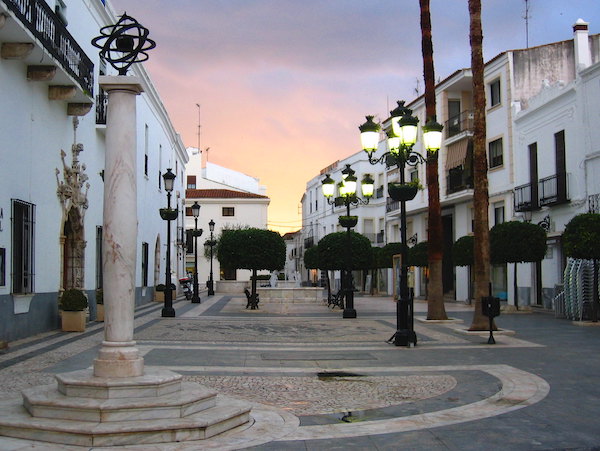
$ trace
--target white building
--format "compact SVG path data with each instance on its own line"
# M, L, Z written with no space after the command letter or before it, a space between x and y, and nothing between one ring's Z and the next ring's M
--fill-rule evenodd
M190 161L186 169L186 201L185 230L193 230L195 224L191 207L196 201L201 206L198 222L198 228L203 230L203 235L198 238L198 278L201 288L209 278L210 266L209 251L205 251L204 242L210 238L209 221L214 221L214 238L218 239L223 229L250 227L267 229L269 199L265 194L267 189L260 184L258 179L244 174L206 161L197 149L189 148ZM249 280L251 272L246 270L228 270L220 266L215 254L213 256L213 277L214 281L225 280ZM194 248L188 245L185 263L188 271L193 272L194 266Z
M117 72L99 59L98 50L91 45L92 38L99 35L99 29L118 20L109 2L68 0L58 1L29 0L21 2L0 0L0 99L0 139L1 145L0 208L0 340L10 341L59 327L58 297L61 290L72 287L82 288L89 296L91 317L95 315L95 290L102 287L101 260L101 237L103 198L103 177L106 127L103 123L106 104L98 85L99 74L113 75ZM166 194L162 187L161 175L170 167L177 176L173 204L181 205L184 193L183 171L188 158L179 136L174 130L167 113L143 66L137 63L128 73L140 79L144 93L137 98L137 181L138 225L136 283L136 303L152 301L154 285L164 280L164 262L166 246L166 227L157 210L166 205ZM175 276L183 271L173 233L172 266ZM33 18L25 11L36 10L39 17ZM57 48L53 42L64 42L64 46Z
M350 156L343 160L334 162L329 166L321 170L319 174L307 182L307 189L301 200L302 208L302 222L303 226L299 237L302 245L302 249L307 249L317 244L325 235L339 231L346 231L338 224L338 217L347 213L345 206L337 206L329 204L322 192L322 181L328 173L336 182L342 181L342 172L348 164L355 172L358 182L357 194L360 198L360 182L366 174L370 175L375 182L375 193L367 204L351 205L351 215L358 215L358 223L353 230L368 237L373 246L382 246L385 241L386 219L385 213L384 168L380 166L371 166L365 153L361 152ZM313 284L317 283L322 276L315 270L307 270L303 264L303 250L299 255L299 269L303 281L307 281ZM355 286L363 286L361 275L358 271L355 275ZM336 280L339 285L339 273L336 273Z
M550 215L549 256L554 252L554 263L544 262L543 280L538 275L537 290L531 290L531 274L537 274L526 265L520 265L529 277L519 278L520 304L547 305L554 294L554 285L559 283L564 265L558 237L562 232L565 223L576 214L587 210L586 199L600 191L590 177L584 178L581 167L591 173L596 164L594 133L599 129L597 107L594 102L595 65L600 61L600 35L588 36L587 25L580 20L575 26L575 39L527 49L506 51L487 62L485 68L489 196L490 208L490 226L509 220L523 218L522 211L530 209L522 199L528 188L521 186L530 183L527 146L543 139L544 147L538 146L540 164L535 178L548 196L544 210L526 218L540 223L547 214L546 208L552 205L556 213ZM459 238L472 233L473 210L472 149L473 122L472 77L470 69L459 69L436 85L437 120L444 125L444 137L438 163L444 240L443 282L445 295L452 299L467 301L471 296L470 268L453 266L450 252L452 244ZM427 240L427 188L407 203L407 235L409 243ZM375 212L355 211L359 218L373 218L383 215L385 243L400 241L400 203L389 200ZM512 273L505 264L492 266L493 293L510 303L514 302ZM303 231L307 239L314 234L316 216L307 205L324 201L323 196L316 198L317 176L309 182L303 200ZM556 166L554 139L564 139L564 146L569 152L565 169ZM415 295L426 296L425 269L415 269ZM407 105L419 119L421 125L425 123L424 97L419 97ZM424 184L426 168L424 164L406 168L405 178L409 180L416 177ZM324 210L318 220L320 224L336 224L338 212ZM543 94L547 85L565 86L563 94ZM397 180L398 171L394 168L385 172L384 183ZM375 157L381 156L387 149L383 134ZM421 135L413 151L424 154ZM347 159L353 161L367 158L356 153ZM383 164L370 169L378 178ZM564 177L560 174L577 172L577 177ZM557 180L568 181L568 186L559 187ZM360 222L355 231L365 234ZM537 105L555 99L542 109ZM574 91L570 95L564 94L570 85ZM571 159L571 151L583 156ZM547 100L536 100L540 92ZM565 193L572 193L571 198L565 197ZM562 135L561 130L572 128Z
M600 107L597 102L600 79L600 63L597 55L592 55L588 33L588 24L579 19L575 27L575 59L572 68L574 77L544 82L540 91L515 117L515 159L524 163L517 165L515 172L515 211L526 220L546 225L548 232L548 250L545 259L539 264L520 264L518 277L519 287L519 300L525 299L535 305L552 306L552 299L556 294L556 285L562 284L566 258L562 251L561 237L568 222L577 214L589 212L600 213L600 180L597 176L600 170L600 149L598 145L600 120Z

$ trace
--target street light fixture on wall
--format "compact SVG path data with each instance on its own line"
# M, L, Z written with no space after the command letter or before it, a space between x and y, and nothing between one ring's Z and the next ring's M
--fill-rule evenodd
M198 223L198 219L200 211L200 206L196 200L191 208L195 223L194 228L193 234L194 240L194 264L193 287L193 294L191 302L194 303L202 303L199 295L198 278L197 248L197 238L203 234L203 230L197 228Z
M163 175L164 187L167 192L167 208L160 208L160 214L162 219L167 221L167 237L165 280L164 305L160 315L163 317L175 317L175 311L173 307L173 285L171 279L171 257L170 253L171 239L171 221L176 220L178 215L178 209L171 209L171 193L174 188L174 181L176 176L169 167Z
M209 223L210 236L210 240L208 240L205 244L210 247L210 267L209 280L207 281L208 295L211 296L215 294L214 290L213 269L213 248L216 244L216 242L213 238L213 234L215 226L215 222L211 219Z
M366 116L367 121L358 127L361 133L361 144L371 164L385 163L388 168L397 166L399 171L400 183L388 183L388 193L392 199L400 202L401 241L404 245L401 254L400 285L399 296L396 305L397 330L389 341L398 346L408 346L417 344L417 338L414 329L414 303L413 294L409 292L408 281L406 215L406 201L411 200L416 196L418 189L418 183L406 183L405 176L405 165L413 166L426 161L422 155L412 150L418 138L418 118L412 115L412 110L404 105L404 101L399 101L397 107L390 112L390 125L386 131L388 151L378 158L373 156L379 146L380 125L373 121L373 116ZM423 140L425 149L428 153L437 152L441 146L442 126L434 121L430 121L423 128Z
M357 182L357 178L354 171L348 163L342 171L343 180L338 184L338 196L334 198L336 183L328 173L322 181L322 189L328 203L337 206L345 206L347 215L339 217L339 224L347 229L346 264L346 268L342 273L342 291L345 300L344 305L343 318L356 318L357 314L354 305L353 277L352 272L351 243L351 228L357 224L358 217L350 215L350 205L367 204L374 193L374 181L370 175L366 174L361 182L363 200L356 195Z

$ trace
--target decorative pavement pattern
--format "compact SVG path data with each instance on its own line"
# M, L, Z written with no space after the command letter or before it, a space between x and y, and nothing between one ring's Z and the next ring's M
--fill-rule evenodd
M136 450L257 449L335 449L336 445L348 449L401 449L397 442L401 436L410 441L418 431L453 431L452 425L475 424L485 419L521 410L525 412L546 399L551 392L549 382L533 372L524 370L533 359L515 360L513 364L504 363L516 352L540 354L551 350L537 340L523 339L518 331L501 331L496 334L497 345L487 345L487 333L467 334L464 323L473 315L471 306L448 304L449 315L463 318L443 323L416 321L415 328L419 341L417 348L393 347L385 342L395 330L395 304L388 298L357 298L358 319L341 319L340 311L331 311L324 305L288 306L285 316L265 308L249 313L243 309L245 299L218 295L204 300L202 304L176 303L177 318L160 318L160 303L136 308L135 338L147 366L162 366L181 373L185 380L214 388L222 395L253 402L252 422L227 433L199 442L129 446L115 448ZM0 356L0 392L3 398L18 396L19 391L30 386L53 383L55 373L90 367L101 340L102 323L90 323L84 334L49 333L11 344L10 352ZM419 435L410 449L504 449L502 440L484 447L481 442L452 437L430 444L431 437ZM0 450L75 450L80 448L0 437ZM528 438L517 449L552 449L539 440ZM581 438L579 443L592 444L599 435ZM427 309L425 303L416 303L419 315ZM508 435L504 440L509 442L518 438Z

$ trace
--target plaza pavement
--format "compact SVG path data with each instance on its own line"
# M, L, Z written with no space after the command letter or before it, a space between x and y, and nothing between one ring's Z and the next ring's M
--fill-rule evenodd
M324 305L263 304L255 311L245 310L245 297L218 295L210 297L203 296L201 305L182 300L175 303L176 318L161 318L159 302L136 308L135 338L147 366L165 367L182 374L185 380L213 387L223 396L240 399L253 404L251 423L204 441L107 448L135 450L199 450L203 449L304 450L600 450L600 327L581 327L545 312L502 314L496 321L502 331L495 333L496 345L487 345L488 333L467 333L473 307L457 303L445 304L451 322L425 322L426 302L415 302L418 347L396 347L386 343L395 330L395 305L390 297L356 297L357 319L342 319L340 310L330 310ZM90 323L85 333L52 332L9 344L9 351L0 355L0 391L3 400L19 396L19 391L29 386L54 383L54 374L90 367L102 340L102 323ZM0 450L78 450L82 448L0 437Z

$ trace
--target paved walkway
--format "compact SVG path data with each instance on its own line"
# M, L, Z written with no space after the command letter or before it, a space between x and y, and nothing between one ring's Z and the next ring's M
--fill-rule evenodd
M162 366L183 374L186 380L213 387L222 395L253 402L253 423L205 441L119 447L130 450L189 450L208 449L303 450L517 450L600 449L600 362L597 356L600 340L600 327L580 327L543 312L504 314L496 320L503 332L495 333L496 345L487 345L487 333L466 333L472 314L472 307L449 302L445 308L453 321L442 323L424 321L427 304L416 302L418 347L412 348L396 347L385 343L395 330L395 304L387 297L357 297L355 304L359 318L342 320L340 310L330 310L324 305L262 305L259 311L245 310L245 297L215 295L196 305L182 300L175 303L177 318L160 318L161 304L155 303L136 309L135 338L148 366ZM17 396L21 388L54 382L54 374L90 367L101 341L102 323L91 323L84 334L55 332L9 344L9 352L0 356L0 392L3 398ZM83 449L0 437L0 450L76 450Z

